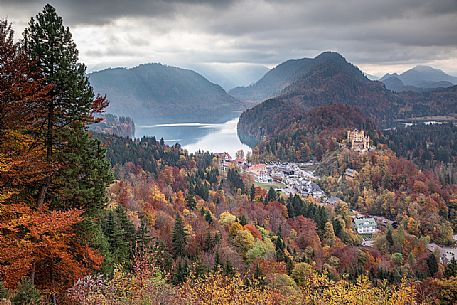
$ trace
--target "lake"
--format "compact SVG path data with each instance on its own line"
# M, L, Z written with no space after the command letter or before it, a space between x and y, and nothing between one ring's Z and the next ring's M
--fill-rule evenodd
M214 124L208 123L178 123L147 125L140 125L135 127L135 137L154 136L158 139L163 138L168 145L172 145L176 143L180 143L182 147L190 152L194 152L199 150L208 151L216 153L221 152L228 152L233 158L237 150L244 150L246 153L252 150L246 145L242 144L238 137L236 128L239 118L235 118L223 123L218 123Z

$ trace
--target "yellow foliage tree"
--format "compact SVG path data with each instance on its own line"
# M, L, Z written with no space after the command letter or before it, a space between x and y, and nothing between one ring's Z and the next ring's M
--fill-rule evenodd
M272 290L263 290L254 285L247 287L241 276L237 274L234 276L225 276L219 273L214 273L202 278L192 279L181 286L178 290L183 304L216 305L239 305L243 304L250 305L261 305L278 304L281 296L276 292Z

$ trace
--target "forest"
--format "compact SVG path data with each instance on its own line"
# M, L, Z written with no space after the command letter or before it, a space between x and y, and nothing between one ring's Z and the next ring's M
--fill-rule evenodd
M427 250L429 240L449 245L455 218L456 192L452 185L443 186L432 173L422 173L412 162L399 159L388 149L361 157L323 147L322 158L327 179L320 182L339 191L346 200L330 207L311 197L287 196L255 186L253 179L235 166L224 171L217 156L207 152L189 153L178 145L169 146L154 138L133 139L89 131L89 125L97 123L108 102L104 96L94 95L69 29L51 5L47 5L30 22L22 38L16 40L10 23L4 19L0 24L0 301L4 304L431 304L453 304L457 298L457 262L441 263L438 255ZM376 234L373 247L362 246L362 238L353 230L351 212L353 202L357 202L358 208L395 218L399 225ZM362 173L351 188L343 188L336 177L349 165ZM324 116L307 126L322 126L318 137L335 123Z
M270 122L275 122L274 128L270 128L264 131L264 140L253 149L255 160L270 161L285 160L283 161L305 162L313 159L320 161L325 154L338 148L339 144L346 136L346 130L354 128L366 130L372 139L376 140L378 136L376 131L375 124L369 119L356 107L340 104L331 104L318 107L300 114L300 112L295 112L295 117L292 121L284 113Z
M116 135L122 137L134 137L135 133L135 125L133 121L130 117L122 117L124 116L119 117L115 115L111 114L100 114L97 118L97 122L93 123L88 126L90 131L97 133L109 134Z
M382 142L386 144L399 156L412 161L422 169L434 171L443 184L457 184L457 169L455 166L457 155L457 127L453 123L433 124L425 124L421 123L406 127L400 126L394 129L387 130L383 132Z

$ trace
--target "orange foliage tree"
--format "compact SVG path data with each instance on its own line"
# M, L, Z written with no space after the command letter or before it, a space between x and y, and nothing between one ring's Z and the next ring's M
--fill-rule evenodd
M52 86L43 84L41 79L37 78L35 73L31 72L31 63L13 40L13 31L10 24L5 20L0 20L0 202L9 199L17 198L20 193L25 193L20 191L42 179L48 169L43 159L43 148L38 145L36 140L33 136L40 127L40 118L43 113L43 104L47 93Z
M102 257L88 247L80 244L73 227L82 221L82 211L73 209L68 211L51 211L45 205L35 210L24 204L6 204L1 206L0 215L0 274L8 287L13 287L24 276L30 275L32 281L39 287L51 293L56 293L73 284L74 280L85 274L93 268L98 268L102 262Z
M37 205L36 195L32 190L34 185L43 181L52 170L48 165L45 159L46 150L38 136L45 116L45 107L46 96L53 84L46 85L36 73L32 72L32 64L13 40L13 31L7 21L0 20L0 279L9 287L15 287L22 276L30 276L33 283L48 293L54 294L73 284L75 279L101 264L102 258L91 249L78 240L75 226L82 221L82 210L52 211L44 204Z

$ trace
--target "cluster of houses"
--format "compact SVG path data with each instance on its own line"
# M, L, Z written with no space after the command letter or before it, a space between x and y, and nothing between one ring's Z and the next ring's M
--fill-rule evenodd
M219 160L221 170L226 171L230 168L237 168L252 175L256 183L263 184L277 183L284 184L285 188L278 188L275 190L290 194L298 194L305 197L310 196L320 200L323 204L335 206L342 200L334 196L327 197L325 193L315 181L314 172L306 169L314 163L281 163L259 164L249 164L244 158L238 157L234 159L227 153L220 153L215 155ZM354 227L358 234L367 235L378 232L377 220L373 217L365 217L362 215L356 215L353 220ZM344 175L346 179L352 179L359 173L352 169L347 169Z
M325 195L324 191L315 182L301 178L302 179L298 178L299 179L294 179L290 181L289 187L292 186L297 192L298 193L303 196L312 196L317 199L322 199Z
M264 184L267 183L280 183L285 185L285 187L281 189L276 189L279 191L290 194L299 194L303 196L312 196L319 199L325 196L325 194L319 186L313 181L317 178L313 174L313 172L302 168L311 164L299 163L272 163L270 164L256 164L249 167L246 171L254 176L256 182Z
M229 153L225 152L223 153L216 153L214 154L217 158L219 161L219 166L221 171L224 172L228 170L230 168L238 168L242 170L246 169L249 165L245 158L238 156L234 159L233 160L231 156Z
M255 182L263 184L273 183L273 179L270 175L265 164L254 164L247 168L247 172L253 175L255 180Z

